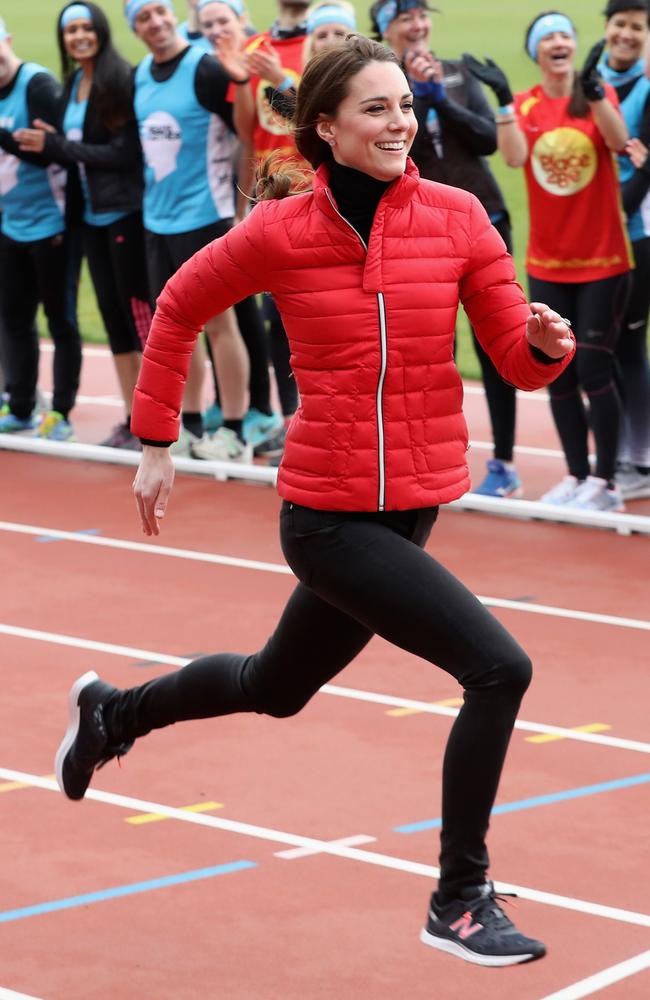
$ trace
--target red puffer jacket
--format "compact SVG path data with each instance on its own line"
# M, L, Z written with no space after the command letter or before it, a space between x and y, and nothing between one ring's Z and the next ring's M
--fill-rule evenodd
M271 291L286 327L301 404L291 423L279 476L279 495L300 504L326 510L382 510L424 507L452 501L468 490L467 430L462 411L463 387L452 356L457 308L461 300L477 335L504 378L522 389L536 389L553 380L571 359L547 366L534 358L523 331L530 309L515 279L512 261L478 200L464 191L422 180L410 160L407 173L389 187L377 207L368 248L338 211L327 185L327 167L317 170L312 193L259 203L245 221L192 257L168 283L159 299L134 398L132 430L143 438L163 441L176 440L183 385L196 337L206 320L244 297L262 290Z

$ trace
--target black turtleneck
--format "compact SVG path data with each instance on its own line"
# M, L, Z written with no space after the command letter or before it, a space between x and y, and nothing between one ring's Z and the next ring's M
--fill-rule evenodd
M367 246L376 209L383 194L392 182L381 181L357 170L332 161L330 168L330 187L340 213L357 231Z

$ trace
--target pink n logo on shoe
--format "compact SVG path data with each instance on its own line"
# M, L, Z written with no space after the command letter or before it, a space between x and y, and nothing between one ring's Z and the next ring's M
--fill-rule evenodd
M483 925L479 923L472 923L472 915L468 910L456 921L450 925L450 930L457 932L461 940L466 940L478 931L483 929Z

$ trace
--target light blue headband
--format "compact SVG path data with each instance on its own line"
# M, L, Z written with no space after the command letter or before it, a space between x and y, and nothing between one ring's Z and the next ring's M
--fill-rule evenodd
M125 0L124 7L124 12L131 30L134 30L136 18L141 9L150 4L155 2L164 6L173 12L172 0Z
M352 31L356 31L356 20L354 12L334 4L320 7L308 14L307 23L307 33L310 34L319 27L326 24L341 24L347 27Z
M243 15L245 11L243 2L240 0L200 0L196 7L197 13L211 3L220 2L224 3L233 10L234 13L239 17Z
M9 37L9 33L5 25L4 21L0 17L0 41L4 40Z
M544 37L557 32L565 33L575 39L576 35L575 29L571 21L566 15L560 14L549 14L541 17L534 24L527 41L527 50L530 57L535 61L539 44Z
M427 5L421 0L389 0L375 13L375 18L380 34L384 35L389 25L398 15L406 12L411 9L418 7L428 9Z
M85 4L75 3L64 9L60 17L60 27L63 28L72 21L82 19L92 21L92 15L90 10Z

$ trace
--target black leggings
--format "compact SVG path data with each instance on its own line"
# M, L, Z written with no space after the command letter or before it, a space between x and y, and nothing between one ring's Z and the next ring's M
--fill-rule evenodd
M551 282L528 276L530 299L548 304L551 308L570 320L577 343L577 352L571 364L549 386L552 413L565 455L569 472L579 480L585 479L590 473L588 454L588 430L591 425L596 447L596 476L611 482L615 471L621 413L621 402L614 375L614 355L629 292L630 276L628 272L610 278L584 283ZM587 396L589 403L589 419L583 402L582 391Z
M39 343L35 320L39 301L43 306L54 347L52 408L67 417L75 402L78 389L82 357L81 340L76 318L76 305L80 260L80 252L76 233L72 232L32 242L16 242L4 235L0 235L0 272L1 278L0 309L3 344L2 357L11 412L20 419L27 419L35 408L39 361Z
M619 446L619 459L644 467L650 466L650 366L648 358L647 329L650 306L650 237L632 243L636 266L632 274L632 286L620 336L616 348L616 356L623 408L623 416Z
M289 417L296 411L298 404L298 392L290 361L290 349L286 333L281 317L273 299L268 293L263 296L263 307L264 317L268 320L269 342L269 351L274 371L283 417Z
M281 538L285 557L299 580L274 632L260 652L249 655L226 653L202 657L176 672L115 695L105 706L110 737L127 741L182 720L220 716L238 712L258 712L281 718L298 713L321 687L351 662L375 634L449 672L465 688L463 705L449 735L443 766L440 890L454 897L462 887L483 883L488 864L485 836L518 706L531 678L531 661L505 629L461 583L423 550L437 515L437 509L376 513L322 512L284 502L281 515Z
M483 384L490 417L494 448L494 457L502 461L511 462L513 458L516 418L516 388L502 379L490 358L480 344L473 328L471 328L475 351L480 364ZM504 241L509 252L512 252L512 236L509 216L506 214L493 225Z
M147 277L142 213L133 213L107 226L83 226L83 243L98 306L113 355L143 351L152 317Z

